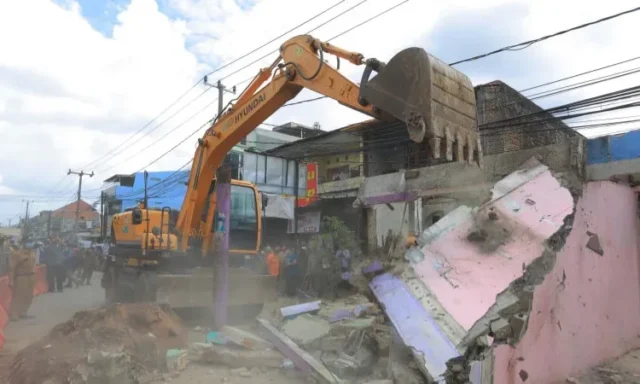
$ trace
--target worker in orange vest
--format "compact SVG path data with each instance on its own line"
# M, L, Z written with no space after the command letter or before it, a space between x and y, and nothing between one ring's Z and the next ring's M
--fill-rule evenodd
M269 275L276 277L280 276L279 275L280 269L280 261L273 250L268 246L267 246L265 250L267 254L266 258L266 262L267 268Z

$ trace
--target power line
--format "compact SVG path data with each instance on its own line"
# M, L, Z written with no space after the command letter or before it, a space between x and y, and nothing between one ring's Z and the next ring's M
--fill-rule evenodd
M165 108L155 117L139 129L132 135L126 139L113 149L109 151L99 158L88 164L82 168L87 168L92 166L96 164L106 157L109 153L118 149L127 142L131 140L139 133L143 131L157 120L157 119L174 106L181 100L199 84L200 84L200 79L189 88L189 89L182 94L168 106Z
M362 1L354 5L347 9L330 19L324 22L312 29L306 32L307 35L322 27L353 10L363 4L369 0L362 0ZM274 54L279 52L279 49L276 49L247 64L244 66L228 74L221 78L222 81L237 73L249 67Z
M277 36L273 38L267 42L255 48L249 52L229 62L224 64L217 68L209 72L206 76L216 73L225 68L252 54L270 44L283 37L289 33L317 18L344 2L345 0L341 0L312 17L290 29Z
M169 105L165 108L155 117L114 148L95 160L81 168L87 168L96 165L102 160L108 157L110 153L114 152L120 148L126 143L130 141L140 133L146 129L162 115L173 107L179 102L204 79L204 75L186 91ZM341 0L330 7L310 18L304 22L265 43L244 55L208 73L208 75L212 74L246 57L267 45L282 37L288 33L304 25L322 15L347 0ZM64 177L56 183L52 189L54 189L64 181ZM182 110L192 102L190 102L177 111L176 114ZM113 155L108 158L112 158L116 155ZM165 122L166 120L163 123L159 124L156 128Z
M404 1L389 8L358 24L354 27L348 29L328 40L329 41L345 34L367 23L409 1L410 0L404 0ZM204 127L202 126L199 128L166 152L156 159L141 169L144 169L153 164L162 158L175 149L181 144L194 135L198 131ZM331 19L323 23L310 31L309 33L334 20L338 17L348 12L368 0L364 0L359 3L344 11L338 15ZM246 66L220 79L223 80L247 67L255 63L254 61ZM302 101L298 103L309 102L310 101ZM318 100L325 97L320 97L316 99Z
M555 37L577 30L581 29L619 17L638 11L640 7L638 7L612 15L590 22L578 25L555 33L531 40L508 46L487 53L450 63L449 65L453 66L459 64L476 60L507 51L516 51L528 48L529 47L536 43Z
M211 88L207 88L200 93L181 108L168 117L151 129L147 131L141 136L137 139L139 140L149 135L155 131L168 121L174 117L205 94L210 91ZM111 159L127 150L138 142L131 142L130 144L124 147L119 151L115 151L109 156L104 158L103 163ZM111 167L106 169L113 168ZM179 124L181 125L185 123Z
M120 162L115 165L103 170L104 171L111 169L121 164L125 163L134 158L144 153L148 149L161 141L191 120L196 116L200 114L217 102L219 98L217 98L212 101L183 121L174 128L172 130L168 131L162 136L157 139L127 158Z
M405 0L397 4L384 10L369 18L347 29L325 41L329 42L350 32L361 26L366 24L391 11L406 3L411 0ZM325 25L350 11L363 4L368 0L363 0L331 19L306 33L309 34L315 30ZM231 73L222 78L223 80L241 71L273 54L279 51L275 50ZM311 99L305 100L298 102L287 103L283 106L290 106L319 100L327 98L327 96L321 96Z
M531 87L517 91L523 93L535 89L554 84L560 82L568 80L588 74L589 74L616 66L634 61L640 59L640 55L632 58L597 68L573 75L559 79L541 84Z
M342 36L354 30L355 29L360 27L395 9L400 6L406 3L411 0L405 0L401 2L389 8L388 8L381 12L346 30L338 34L327 40L328 41L330 41Z

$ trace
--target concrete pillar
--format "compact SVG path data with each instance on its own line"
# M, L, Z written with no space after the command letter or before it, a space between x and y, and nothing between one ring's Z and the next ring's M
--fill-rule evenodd
M366 221L367 230L366 228L367 234L367 243L368 251L370 252L377 248L379 240L377 237L376 214L374 207L370 207L365 209Z
M408 204L407 209L407 232L409 233L411 232L416 233L416 200L409 202L406 203Z

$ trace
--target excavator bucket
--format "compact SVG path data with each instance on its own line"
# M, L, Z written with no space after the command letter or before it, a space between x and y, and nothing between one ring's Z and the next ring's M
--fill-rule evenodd
M386 64L369 60L360 85L360 103L370 104L406 123L410 139L418 144L426 140L429 144L429 153L432 158L439 159L443 157L450 161L467 161L471 163L479 163L481 154L478 137L475 94L470 79L465 75L429 54L421 48L408 48L398 53ZM369 79L372 70L378 72L373 78Z

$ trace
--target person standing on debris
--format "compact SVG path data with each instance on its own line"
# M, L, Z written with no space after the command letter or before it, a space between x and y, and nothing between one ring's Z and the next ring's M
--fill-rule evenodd
M19 248L16 244L12 246L9 264L9 287L11 288L12 298L9 315L11 321L16 321L20 318L30 318L27 313L32 303L35 283L35 254L32 249L25 248L23 241L23 246Z
M286 292L288 296L295 296L297 290L300 284L301 276L301 271L298 264L297 259L297 255L294 247L290 248L292 249L287 250L285 261L285 269L284 273L286 288Z
M350 271L351 261L351 255L349 249L345 248L338 248L336 251L336 257L340 264L340 269L342 274L347 273Z

